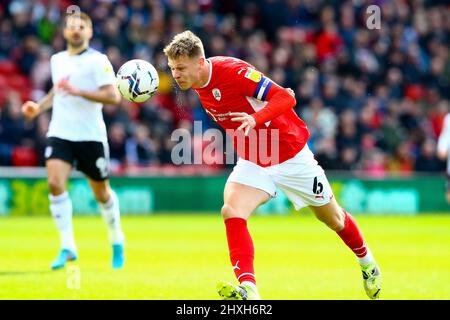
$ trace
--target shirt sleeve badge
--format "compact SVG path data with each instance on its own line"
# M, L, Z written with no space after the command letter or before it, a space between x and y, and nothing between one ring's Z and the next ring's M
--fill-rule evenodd
M245 73L245 78L247 78L257 83L259 83L261 81L262 75L257 71L251 68L248 68L246 74Z

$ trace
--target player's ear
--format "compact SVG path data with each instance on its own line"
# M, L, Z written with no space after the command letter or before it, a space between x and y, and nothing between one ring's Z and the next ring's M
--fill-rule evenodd
M67 26L65 25L63 29L63 37L66 41L68 38L68 31L69 33Z
M206 61L205 57L199 57L198 60L199 65L202 67L203 67Z
M88 40L91 40L93 36L93 28L87 28L87 34Z

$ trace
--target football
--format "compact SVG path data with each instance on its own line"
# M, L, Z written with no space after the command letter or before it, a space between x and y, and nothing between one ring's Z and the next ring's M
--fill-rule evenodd
M159 79L158 74L154 66L150 63L146 61L138 59L134 59L128 61L121 66L116 74L117 82L117 86L120 93L126 100L139 103L144 102L152 97L157 91L159 83Z

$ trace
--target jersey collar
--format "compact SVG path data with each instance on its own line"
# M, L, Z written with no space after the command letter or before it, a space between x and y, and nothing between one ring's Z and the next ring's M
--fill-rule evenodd
M87 48L78 53L77 55L81 55L89 50L89 47L87 47Z
M72 57L79 56L80 56L86 52L91 48L89 47L86 48L78 53L74 55L68 55L70 56L74 56ZM68 54L68 51L67 52Z
M209 59L207 59L205 60L209 62L209 75L208 80L204 86L200 87L202 89L208 86L211 80L212 74L212 61Z

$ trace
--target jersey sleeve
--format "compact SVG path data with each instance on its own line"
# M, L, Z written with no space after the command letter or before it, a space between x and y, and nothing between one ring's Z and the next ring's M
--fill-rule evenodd
M107 55L103 55L96 61L96 65L94 67L94 79L97 86L98 87L100 87L106 85L115 85L116 81L114 72L112 64L110 62L106 56Z
M272 94L273 88L278 87L272 80L253 68L249 67L238 69L235 76L236 78L236 83L238 86L240 93L246 95L244 96L252 97L261 101L267 101L271 94Z

